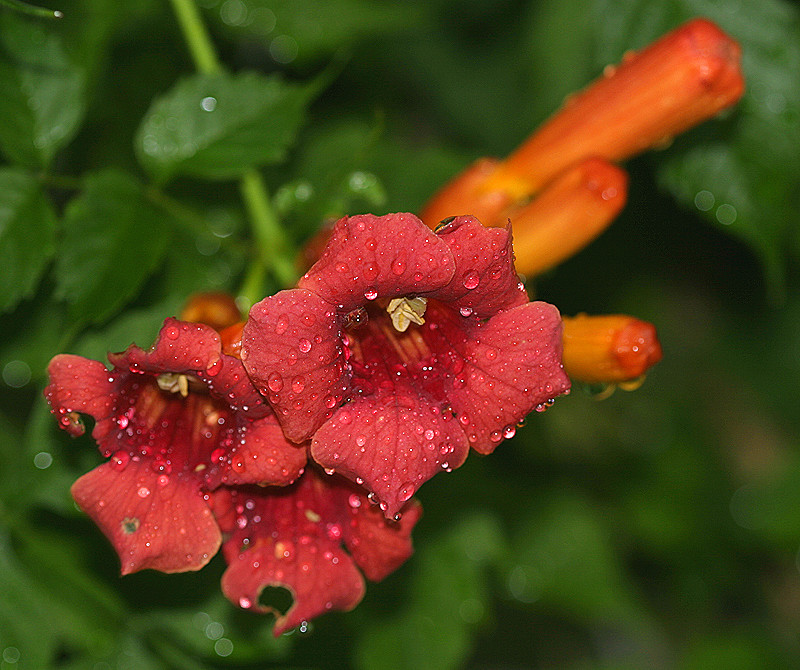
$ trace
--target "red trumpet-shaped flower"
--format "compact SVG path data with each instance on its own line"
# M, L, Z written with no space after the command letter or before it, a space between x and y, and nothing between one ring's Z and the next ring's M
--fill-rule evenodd
M57 355L49 365L50 382L45 394L62 427L75 436L85 432L79 414L88 414L96 420L92 434L108 461L79 479L71 488L78 505L92 517L112 543L120 557L122 574L148 568L169 572L196 570L206 564L219 548L222 535L207 504L207 492L223 484L289 484L302 474L306 459L305 450L286 441L273 414L249 380L239 360L222 353L218 333L209 326L167 319L153 347L148 352L132 345L123 353L108 355L114 369L108 370L102 363L72 355Z
M324 477L310 467L297 483L285 488L238 487L234 489L221 488L213 494L215 511L225 532L230 534L223 546L223 553L229 566L222 579L223 592L233 602L244 608L276 614L274 630L276 636L328 611L353 609L362 599L365 587L362 573L372 581L380 581L402 564L412 553L410 534L421 513L421 506L410 500L403 508L402 521L388 522L376 507L370 504L363 490L340 477ZM259 600L266 587L281 587L289 590L293 598L293 605L284 613Z
M294 288L267 298L253 307L243 332L242 359L251 378L271 403L288 438L299 443L312 437L311 454L327 471L338 471L373 492L388 518L394 516L422 483L439 471L460 466L470 448L489 454L533 408L543 406L570 387L561 365L561 319L554 306L529 300L514 271L510 230L484 228L474 217L459 217L433 233L412 214L394 214L381 217L368 215L343 218L337 223L324 253Z

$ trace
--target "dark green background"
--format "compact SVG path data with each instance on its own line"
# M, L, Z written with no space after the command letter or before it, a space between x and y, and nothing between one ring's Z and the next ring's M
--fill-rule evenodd
M268 668L787 668L800 666L800 418L800 301L797 264L800 236L800 28L798 6L785 0L486 0L410 2L406 0L201 0L202 14L229 75L203 85L236 106L218 110L219 126L201 129L189 93L199 82L169 3L143 0L63 0L59 22L24 17L0 4L0 558L0 668ZM572 91L600 74L602 67L698 14L714 19L741 43L748 90L738 108L625 165L632 176L628 207L592 246L539 279L531 289L566 313L626 312L657 324L665 356L640 389L599 401L579 386L486 459L473 455L461 469L430 481L419 493L426 512L415 532L416 556L382 584L373 584L355 612L322 616L307 631L272 640L269 619L240 612L220 596L221 556L198 574L118 576L118 561L108 543L69 498L69 484L101 461L92 441L59 433L41 397L46 362L61 350L99 358L134 341L144 347L193 290L238 289L253 248L235 177L253 166L260 167L291 242L299 246L325 218L362 212L416 211L438 186L478 156L507 154ZM720 204L734 206L737 220L725 226L715 218ZM702 213L693 203L700 190L714 194L714 206Z

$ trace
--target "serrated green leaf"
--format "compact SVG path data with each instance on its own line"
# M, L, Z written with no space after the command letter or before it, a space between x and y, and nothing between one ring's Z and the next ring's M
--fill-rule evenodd
M797 184L800 179L800 79L795 75L800 67L800 13L796 5L780 0L767 0L757 3L743 3L736 0L673 0L657 3L640 0L595 0L598 37L597 65L617 61L625 50L642 46L693 17L704 16L713 20L741 45L746 92L734 110L681 137L663 156L658 179L679 201L698 210L717 227L747 243L761 259L774 296L781 294L787 250L797 252Z
M69 59L53 26L3 11L0 15L0 118L4 119L0 127L0 147L9 159L29 166L47 167L56 153L70 141L80 126L85 107L85 84L83 72Z
M138 158L145 169L160 181L178 174L214 179L226 179L238 177L249 168L281 161L305 118L306 109L318 87L314 85L302 86L286 83L274 76L268 77L253 73L197 75L184 79L170 91L154 102L142 122L137 134L135 146Z
M37 180L26 172L9 168L0 168L0 265L3 269L0 275L0 312L12 309L22 300L33 293L55 249L55 216Z
M57 294L69 303L72 316L84 322L99 322L109 317L136 295L143 283L157 268L168 245L172 231L170 219L147 200L140 184L132 177L124 172L108 170L89 175L84 181L84 189L66 208L63 224L63 238L56 265Z

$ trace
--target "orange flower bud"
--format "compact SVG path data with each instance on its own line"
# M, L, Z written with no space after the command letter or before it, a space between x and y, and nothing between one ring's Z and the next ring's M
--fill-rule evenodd
M473 163L436 193L421 212L420 217L430 228L435 228L442 220L453 216L466 215L473 215L486 226L498 226L506 225L501 213L515 200L502 191L488 191L479 189L499 165L498 159L482 158Z
M529 276L537 275L576 253L598 236L613 220L625 205L627 194L627 173L616 166L600 159L588 159L567 170L553 181L530 203L508 214L513 228L516 271Z
M222 349L223 353L241 360L242 332L246 321L240 321L222 330L220 334Z
M662 352L654 325L626 315L589 316L581 314L575 317L563 317L563 366L570 378L588 383L623 383L639 378L651 367L661 360Z
M191 296L187 301L180 315L179 320L205 324L219 331L241 320L241 314L234 300L230 295L219 292L211 292L209 293L199 293Z
M639 52L627 54L619 66L608 66L602 76L583 91L568 98L565 105L487 178L482 187L485 192L501 191L517 198L529 196L569 165L587 156L599 156L612 161L620 161L651 147L662 146L676 135L709 118L737 101L745 90L740 65L740 46L714 24L706 19L693 19Z

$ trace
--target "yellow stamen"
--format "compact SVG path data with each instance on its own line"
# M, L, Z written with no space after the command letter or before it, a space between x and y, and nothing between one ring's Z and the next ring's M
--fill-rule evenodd
M163 373L157 377L157 384L161 390L173 393L179 393L184 398L188 396L189 382L188 375L176 373Z
M422 326L425 322L423 317L427 307L427 299L421 297L409 298L403 297L391 300L386 310L390 314L393 326L398 332L406 332L411 322Z

